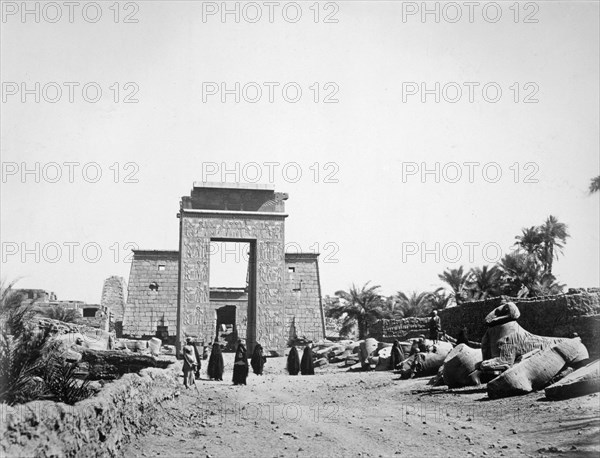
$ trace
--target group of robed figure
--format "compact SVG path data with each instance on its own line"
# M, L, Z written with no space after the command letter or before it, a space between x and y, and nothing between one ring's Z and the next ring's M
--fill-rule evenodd
M290 375L298 375L299 372L303 375L314 375L314 369L313 354L310 345L307 345L304 350L301 361L298 352L295 346L291 347L287 360L287 370Z
M184 380L184 385L187 387L195 383L193 379L199 379L200 365L200 359L196 347L191 345L191 339L187 339L187 344L183 348L183 354L184 360L183 364ZM246 347L241 340L238 343L235 355L232 380L234 385L246 385L249 370ZM221 345L215 341L209 358L207 372L209 379L217 381L223 381L224 363ZM254 349L250 364L253 370L256 375L262 375L264 366L266 359L262 346L257 343Z

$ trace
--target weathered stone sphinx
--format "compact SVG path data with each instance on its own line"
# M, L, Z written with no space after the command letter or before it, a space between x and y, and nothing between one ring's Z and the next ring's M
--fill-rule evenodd
M477 373L479 365L482 361L482 353L480 349L475 349L465 344L458 344L446 357L441 370L443 379L446 385L450 388L455 388L464 386L475 385L479 384L479 378Z
M399 368L401 377L406 378L412 376L418 377L432 375L436 374L444 362L447 356L452 350L452 344L445 342L438 342L435 346L435 351L421 352L411 356L400 363L400 367Z
M527 354L517 363L487 384L487 390L489 398L496 398L524 394L544 388L564 367L587 359L589 354L579 338L565 340L547 349L538 349Z
M580 396L600 391L600 360L596 360L587 365L578 369L559 381L545 388L546 398L555 400L564 399Z
M531 333L522 328L517 322L520 312L514 303L507 302L492 311L485 318L488 328L482 339L482 351L483 361L480 369L485 372L503 371L511 367L522 356L536 349L544 350L569 339L539 336Z
M489 313L485 319L488 328L482 340L481 357L476 353L480 351L464 346L458 346L446 358L442 371L444 382L453 388L495 381L492 385L491 396L501 396L503 392L511 393L526 392L541 388L559 374L565 365L577 365L589 357L587 350L579 339L574 339L538 336L523 329L517 322L520 312L514 303L506 302ZM515 371L506 375L504 379L497 379L506 371L514 367ZM508 387L502 387L504 382L508 383ZM510 380L516 376L515 382Z

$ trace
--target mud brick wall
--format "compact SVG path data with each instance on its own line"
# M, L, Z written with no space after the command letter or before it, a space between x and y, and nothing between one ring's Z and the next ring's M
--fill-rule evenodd
M174 369L159 369L151 368L142 370L139 374L127 374L113 383L106 385L99 394L91 398L77 403L73 406L49 401L38 401L16 406L0 405L0 456L55 456L78 457L119 456L119 449L138 435L156 426L154 418L164 400L172 399L178 387L177 374Z
M179 256L178 251L135 251L131 267L128 291L128 296L123 323L123 336L134 338L146 338L156 336L158 331L168 330L168 336L174 338L176 334L177 314L177 299ZM150 290L150 283L158 283L158 290ZM164 269L158 267L164 265Z
M308 253L288 254L285 257L286 282L285 299L285 309L286 329L289 329L289 337L303 337L308 340L317 341L324 338L322 305L318 263L318 254Z
M574 332L578 333L593 359L600 356L600 292L596 290L578 290L569 294L527 299L512 299L522 313L518 321L525 330L538 335L560 337L570 337ZM496 297L488 300L471 302L439 311L443 330L455 338L462 327L466 327L471 340L480 341L486 331L485 316L502 303L502 297ZM398 320L379 320L371 329L371 335L379 340L389 342L396 338L404 339L415 337L419 334L428 335L428 325L429 317L409 318Z
M584 343L591 351L590 345L598 344L598 328L594 325L600 312L600 293L582 293L551 296L542 298L522 299L513 299L521 313L518 323L525 329L533 334L561 337L568 337L575 331L581 336ZM484 319L487 314L502 303L502 298L493 298L489 300L471 302L439 312L443 328L449 335L457 335L462 326L466 326L471 339L480 341L486 330Z
M115 322L123 321L126 301L126 285L123 277L117 276L111 276L104 281L101 299L101 306L110 308Z
M411 317L407 318L401 319L380 320L371 327L370 334L378 340L385 342L393 342L395 339L404 340L416 337L422 334L428 337L429 331L428 327L429 317Z

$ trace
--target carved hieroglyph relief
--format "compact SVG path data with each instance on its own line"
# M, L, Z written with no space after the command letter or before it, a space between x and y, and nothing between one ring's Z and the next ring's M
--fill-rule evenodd
M181 258L182 266L181 278L182 336L191 335L208 340L214 333L214 313L211 309L209 294L209 268L210 240L215 238L243 240L248 240L255 243L256 257L255 269L256 287L255 293L256 297L254 314L248 311L248 329L256 331L256 340L266 348L284 348L286 343L284 332L284 309L283 305L284 285L284 222L282 218L239 218L193 215L183 215L182 248ZM255 301L249 299L249 307ZM254 340L251 331L248 338Z

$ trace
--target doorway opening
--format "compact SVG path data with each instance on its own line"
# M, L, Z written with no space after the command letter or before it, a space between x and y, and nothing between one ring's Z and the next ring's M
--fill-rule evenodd
M215 311L215 336L223 346L225 351L235 351L239 339L245 339L248 351L253 348L256 334L256 298L256 282L255 241L228 239L211 239L210 248L209 282L210 300L211 305Z

